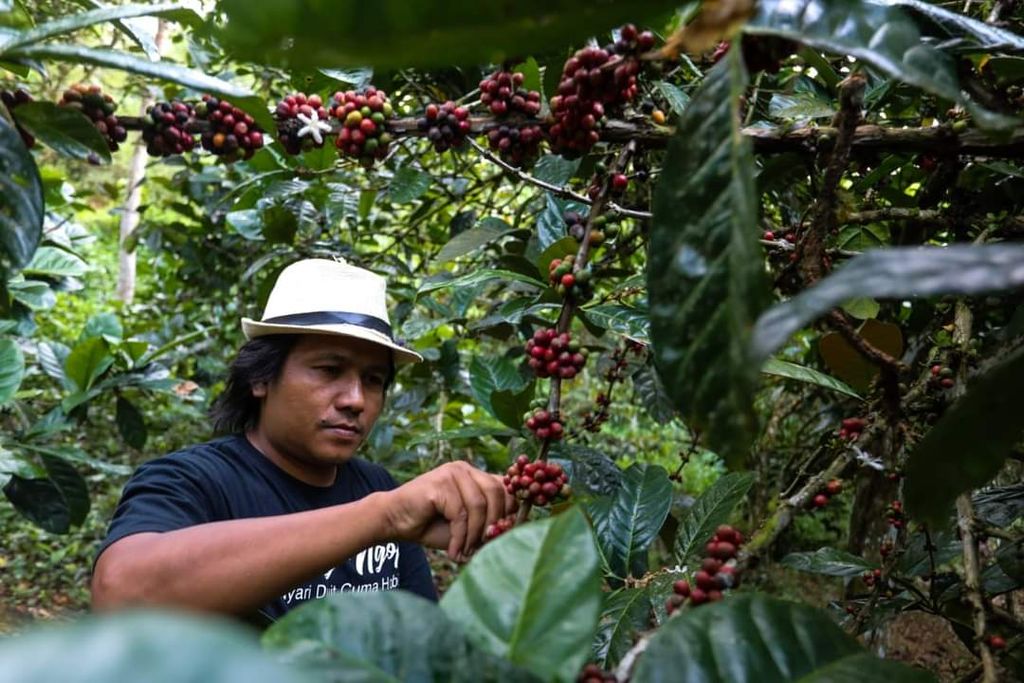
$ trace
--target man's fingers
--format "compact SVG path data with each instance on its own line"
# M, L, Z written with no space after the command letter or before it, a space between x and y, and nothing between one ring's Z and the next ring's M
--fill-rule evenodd
M483 485L489 483L479 477L482 473L468 465L464 465L453 472L453 477L459 490L463 505L467 511L467 532L462 554L467 554L475 549L481 541L488 522L488 496Z

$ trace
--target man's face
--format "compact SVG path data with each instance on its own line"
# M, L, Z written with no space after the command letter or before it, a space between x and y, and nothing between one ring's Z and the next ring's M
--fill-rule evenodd
M277 379L271 384L253 386L253 395L263 400L256 433L279 455L295 463L315 466L340 464L352 457L373 426L382 409L389 372L390 351L380 345L354 338L313 334L302 336L290 352Z

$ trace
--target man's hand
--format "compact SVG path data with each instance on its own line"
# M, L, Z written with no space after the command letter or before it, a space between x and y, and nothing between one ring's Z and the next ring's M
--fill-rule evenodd
M487 526L517 510L516 499L507 493L500 477L483 472L464 462L454 462L439 467L386 494L385 506L389 529L395 538L417 542L431 547L446 548L449 556L460 561L467 559L482 541Z

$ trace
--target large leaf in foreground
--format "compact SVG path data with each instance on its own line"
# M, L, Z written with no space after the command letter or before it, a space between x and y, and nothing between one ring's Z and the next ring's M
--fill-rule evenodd
M441 606L451 619L462 626L472 640L492 653L529 669L544 679L573 680L590 654L592 636L596 630L601 608L600 576L598 552L587 521L578 509L573 508L557 516L517 527L484 546L464 569L441 601Z
M979 48L997 50L1001 52L1007 51L1024 52L1024 38L1012 32L999 27L947 9L935 4L921 0L872 0L875 4L899 6L927 18L943 28L952 37L966 37Z
M69 624L53 625L16 637L7 638L0 645L0 680L22 683L51 683L55 681L73 681L77 683L103 683L144 680L150 683L297 683L311 680L281 666L259 648L250 632L233 623L176 614L135 612L101 617L88 617Z
M686 110L671 141L654 198L648 279L652 339L658 372L670 394L687 419L687 424L705 432L708 446L734 463L745 455L757 427L752 398L756 389L759 366L748 358L747 343L753 323L767 301L768 288L757 236L757 212L751 144L739 134L738 99L747 81L737 50L731 51L709 74Z
M636 683L747 683L775 681L823 682L885 680L891 683L934 681L930 674L868 655L824 613L808 606L753 594L737 596L721 602L689 610L671 619L656 632L640 659L632 681Z
M17 343L11 339L0 339L0 407L12 399L20 386L24 375L25 365L23 353Z
M1024 286L1024 245L997 244L993 245L895 248L875 250L853 258L840 269L788 301L775 306L761 316L756 325L752 342L754 355L761 363L782 346L792 334L821 315L847 301L860 297L903 299L951 294L969 295L1006 290Z
M677 534L675 553L678 560L683 564L702 555L705 544L710 540L718 526L728 521L736 505L745 497L755 481L755 476L751 473L728 473L723 475L699 497L685 513L680 522Z
M43 218L43 191L41 178L31 153L26 148L17 130L4 118L0 116L0 264L5 269L20 268L30 261L41 239Z
M908 512L918 518L938 525L945 521L957 495L981 486L997 474L1014 444L1024 435L1024 422L1020 418L1019 406L1011 399L1024 385L1024 348L1023 346L970 383L965 394L950 408L912 451L906 467L906 501Z
M449 619L437 605L421 597L401 591L382 591L370 593L339 593L322 600L310 601L289 613L269 628L261 640L265 646L281 655L283 660L313 674L323 681L466 681L535 680L529 674L473 646L458 626Z

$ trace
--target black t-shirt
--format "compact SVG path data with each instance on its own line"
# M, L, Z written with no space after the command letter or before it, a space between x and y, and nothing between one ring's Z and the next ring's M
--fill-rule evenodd
M374 492L396 488L396 483L382 467L354 457L339 467L335 483L328 487L311 486L289 475L255 449L243 435L233 435L179 451L143 464L127 483L97 557L115 541L139 532L164 532L209 522L294 513L352 502ZM258 610L264 619L275 620L303 602L339 592L405 589L435 601L437 596L423 548L413 543L391 542L367 548L333 569L293 589Z

